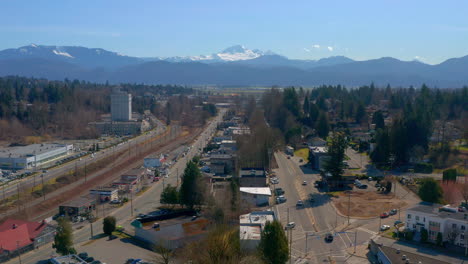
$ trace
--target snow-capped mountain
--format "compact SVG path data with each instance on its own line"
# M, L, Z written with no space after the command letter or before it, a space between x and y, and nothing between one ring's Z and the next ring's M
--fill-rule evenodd
M181 57L181 56L162 58L159 59L171 62L192 62L197 61L206 63L221 62L227 62L249 60L254 59L266 55L275 55L275 53L268 51L264 52L257 49L251 50L242 45L234 45L234 46L227 48L220 52L209 55L189 56Z
M31 44L32 45L25 46L15 49L7 49L0 52L0 59L25 59L38 58L56 61L63 61L75 64L85 68L107 68L114 69L128 65L142 62L143 60L139 58L126 56L118 53L109 51L99 48L88 48L76 46L51 46Z

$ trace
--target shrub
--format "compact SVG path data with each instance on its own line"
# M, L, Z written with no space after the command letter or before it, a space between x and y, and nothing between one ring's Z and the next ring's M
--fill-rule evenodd
M415 169L414 169L416 173L432 173L433 171L433 165L429 163L419 163L415 165Z

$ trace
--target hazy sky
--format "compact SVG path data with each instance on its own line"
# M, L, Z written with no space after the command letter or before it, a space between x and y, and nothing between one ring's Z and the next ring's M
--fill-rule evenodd
M73 45L106 49L133 56L177 56L210 54L236 44L242 44L251 49L271 50L291 58L314 59L331 56L342 55L359 60L390 56L405 60L417 59L430 63L438 63L448 58L468 55L468 1L464 0L368 0L364 1L300 0L281 1L267 0L198 0L134 1L74 0L44 1L0 0L0 49L13 48L33 43L47 45Z

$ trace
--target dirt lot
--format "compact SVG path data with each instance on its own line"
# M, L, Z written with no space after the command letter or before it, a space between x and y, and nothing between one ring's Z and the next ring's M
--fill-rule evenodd
M391 209L403 207L407 205L407 203L397 198L394 198L394 194L383 194L371 192L352 190L354 191L336 193L332 199L333 204L339 211L343 215L347 215L348 209L349 193L351 198L349 203L350 207L350 216L360 218L369 218L378 217L382 212L391 210Z

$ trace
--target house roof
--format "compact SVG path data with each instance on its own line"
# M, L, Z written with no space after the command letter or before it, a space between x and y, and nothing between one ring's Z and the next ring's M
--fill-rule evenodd
M240 187L240 192L242 192L251 194L266 195L271 196L271 189L268 187Z
M35 238L40 234L47 225L43 222L30 222L22 220L14 219L8 219L0 225L0 252L4 251L2 250L14 251L18 248L21 248L28 245L32 243Z

